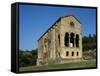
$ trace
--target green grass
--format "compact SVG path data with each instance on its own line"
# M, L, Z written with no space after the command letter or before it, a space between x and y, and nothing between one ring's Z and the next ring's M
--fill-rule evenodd
M50 70L55 69L53 70L60 69L68 69L81 68L85 68L96 67L96 61L94 60L87 60L89 61L76 62L71 63L59 64L53 64L40 66L32 66L24 67L20 67L19 70L20 72L27 71L38 71L45 70L43 71L47 70Z

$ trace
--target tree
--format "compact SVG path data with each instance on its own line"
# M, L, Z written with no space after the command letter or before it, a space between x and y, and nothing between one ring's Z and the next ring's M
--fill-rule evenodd
M38 48L34 49L31 51L32 55L37 55L37 49Z
M90 33L88 36L85 36L81 39L83 39L82 45L83 43L83 50L88 50L97 48L96 47L96 35L94 33L92 37Z
M29 66L36 65L37 57L37 49L36 49L29 51L30 50L23 51L25 50L20 50L19 53L19 65L20 67Z

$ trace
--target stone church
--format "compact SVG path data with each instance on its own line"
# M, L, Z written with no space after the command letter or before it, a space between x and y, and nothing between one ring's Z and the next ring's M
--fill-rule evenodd
M54 63L55 65L55 63L58 64L62 63L75 62L80 61L82 58L82 28L81 23L76 17L72 15L67 15L69 16L63 16L58 19L43 35L38 39L38 52L37 65L46 65Z

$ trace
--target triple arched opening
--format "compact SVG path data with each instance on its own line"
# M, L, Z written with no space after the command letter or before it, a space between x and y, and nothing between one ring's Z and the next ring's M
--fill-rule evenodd
M65 34L64 42L66 47L70 46L71 47L79 47L79 35L78 34L74 34L73 32L69 34L67 31Z
M76 52L72 51L71 54L71 56L74 56L76 53L76 56L79 56L79 52ZM69 56L69 51L67 51L66 54L66 56Z

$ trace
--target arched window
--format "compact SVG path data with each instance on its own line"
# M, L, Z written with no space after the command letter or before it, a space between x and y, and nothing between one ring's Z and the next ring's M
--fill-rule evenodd
M59 58L60 56L60 52L58 52Z
M66 55L67 56L69 56L69 52L67 50Z
M77 57L79 54L79 52L77 52Z
M79 47L79 36L80 35L76 34L76 47Z
M73 48L74 46L74 33L71 33L70 36L70 42L72 45Z
M65 39L64 37L65 42L64 40L65 46L69 46L69 34L67 33L65 33Z
M74 56L74 52L72 52L72 56Z
M60 45L60 35L58 35L59 47Z

